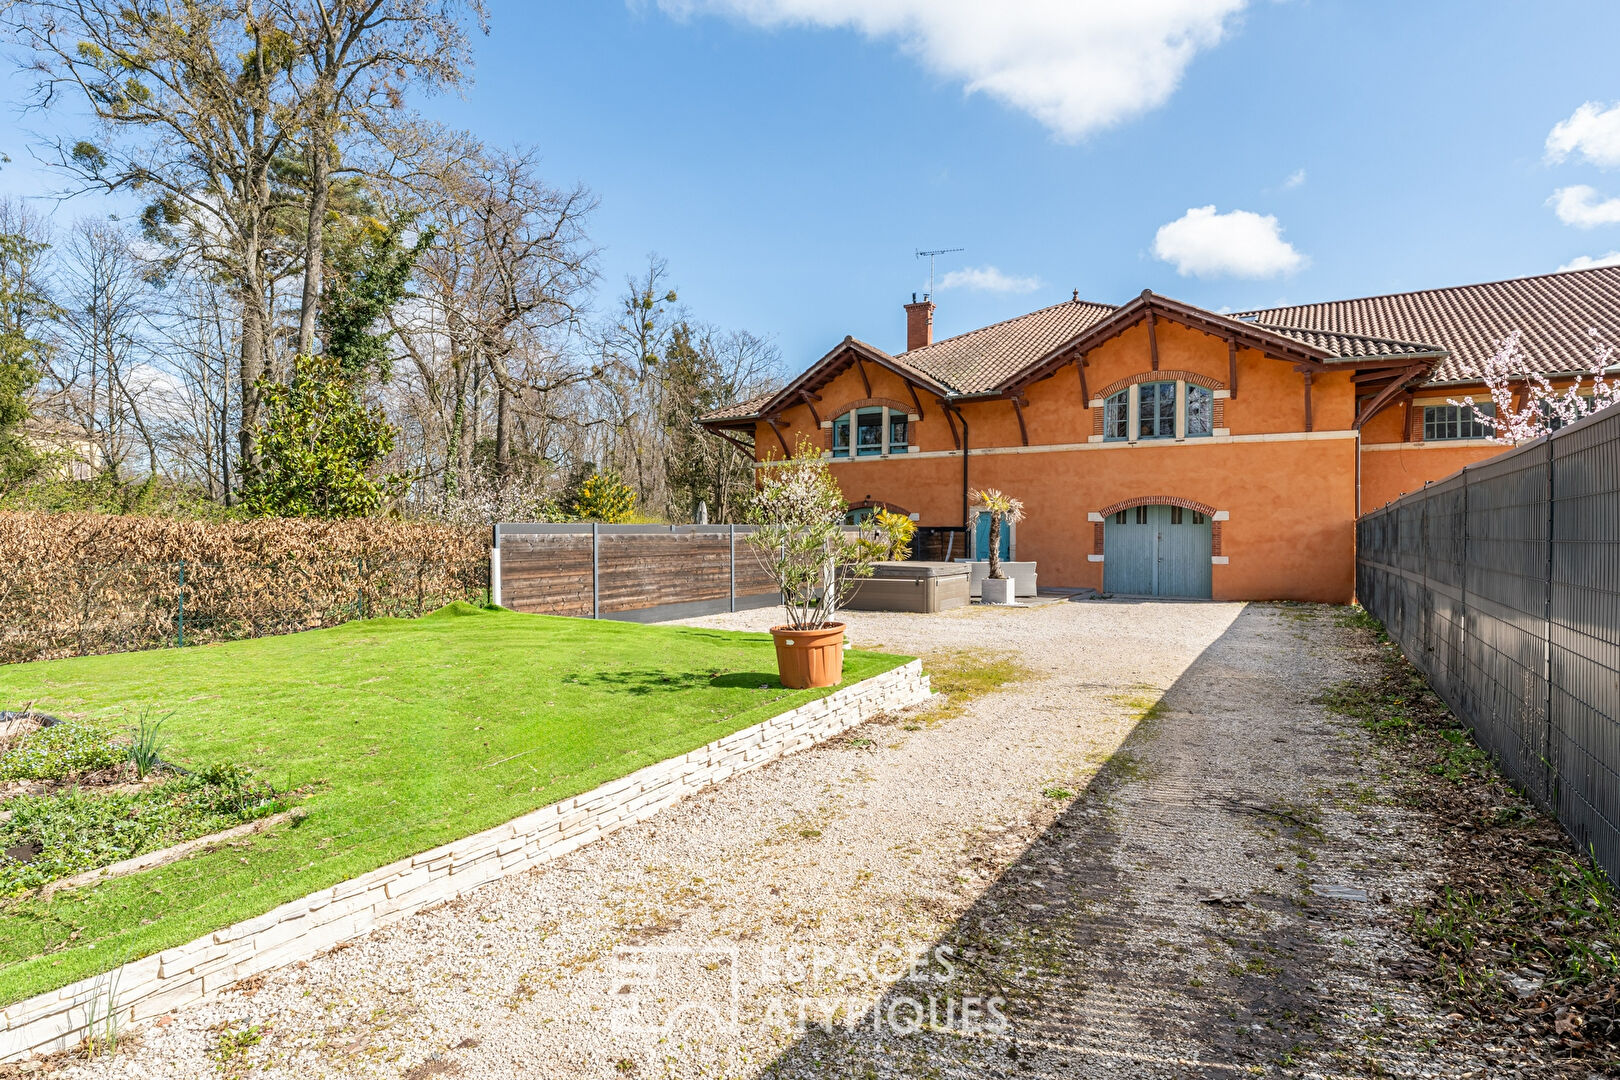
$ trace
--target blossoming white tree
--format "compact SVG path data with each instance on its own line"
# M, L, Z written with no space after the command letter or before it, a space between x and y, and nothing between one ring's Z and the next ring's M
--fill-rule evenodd
M1489 391L1494 411L1488 412L1470 396L1449 400L1450 404L1473 410L1475 423L1492 431L1491 440L1511 444L1532 440L1620 402L1620 382L1607 377L1615 359L1615 347L1602 341L1594 328L1592 362L1585 373L1576 375L1571 384L1560 392L1535 366L1523 347L1521 331L1514 331L1501 341L1496 352L1481 365L1480 376ZM1516 389L1524 390L1521 398Z

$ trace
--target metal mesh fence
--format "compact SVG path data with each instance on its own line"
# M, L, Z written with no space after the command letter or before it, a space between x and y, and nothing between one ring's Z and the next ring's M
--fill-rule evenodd
M1613 880L1620 880L1620 414L1617 408L1477 465L1363 517L1358 524L1357 591L1361 601L1508 773L1592 854Z

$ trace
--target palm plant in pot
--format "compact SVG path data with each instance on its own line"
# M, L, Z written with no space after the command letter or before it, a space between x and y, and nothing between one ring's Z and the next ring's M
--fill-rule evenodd
M972 511L975 523L979 514L990 514L988 568L987 576L981 587L981 597L984 604L1010 604L1014 602L1014 581L1003 574L1000 555L1001 537L1004 523L1015 523L1024 520L1025 510L1022 501L993 488L985 488L972 493L973 504Z
M769 461L761 470L757 489L746 509L746 519L756 527L747 540L781 591L786 622L773 628L780 679L789 688L832 686L841 681L845 625L835 618L855 578L871 575L872 546L846 531L845 516L849 509L820 449L802 440L791 458Z

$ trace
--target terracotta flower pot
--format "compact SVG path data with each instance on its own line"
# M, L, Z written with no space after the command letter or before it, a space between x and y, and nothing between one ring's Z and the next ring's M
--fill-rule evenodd
M796 689L833 686L841 682L845 631L844 623L831 623L820 629L804 630L781 626L770 628L774 639L780 679L784 687Z

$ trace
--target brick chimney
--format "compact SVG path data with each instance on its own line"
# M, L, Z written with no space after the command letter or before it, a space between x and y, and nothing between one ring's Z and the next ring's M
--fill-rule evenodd
M914 292L912 302L905 305L906 317L906 352L932 344L933 338L932 328L935 305L927 295L919 302Z

